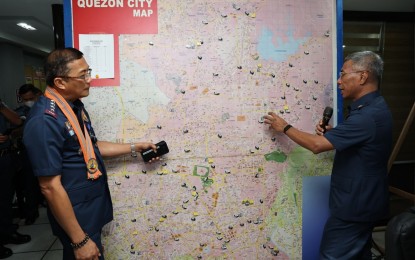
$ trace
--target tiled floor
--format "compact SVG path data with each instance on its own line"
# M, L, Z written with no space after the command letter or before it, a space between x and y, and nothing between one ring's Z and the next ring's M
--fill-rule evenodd
M62 247L59 240L53 235L49 224L46 212L46 208L41 207L39 210L40 215L33 225L24 225L24 219L19 222L19 227L18 232L22 234L26 234L31 235L32 240L28 243L20 245L15 245L9 244L5 246L13 250L13 255L6 260L10 260L57 260L62 259ZM19 221L19 219L15 219L15 222Z
M376 227L373 232L372 235L373 242L376 244L376 246L372 245L372 259L380 260L382 259L386 259L384 258L385 242L385 231L386 227Z

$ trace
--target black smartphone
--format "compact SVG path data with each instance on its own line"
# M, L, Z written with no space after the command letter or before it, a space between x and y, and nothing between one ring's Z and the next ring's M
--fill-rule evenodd
M155 144L157 148L157 153L156 153L151 149L146 150L141 152L142 157L145 162L147 162L151 160L152 158L159 157L169 152L169 149L166 142L165 141L161 141L156 144Z

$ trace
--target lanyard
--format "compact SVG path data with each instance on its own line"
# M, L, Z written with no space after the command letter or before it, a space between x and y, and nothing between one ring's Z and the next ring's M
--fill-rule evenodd
M50 99L54 100L66 117L72 126L79 141L83 155L87 170L87 179L94 180L100 177L102 174L98 168L98 164L96 159L94 150L92 142L89 133L86 128L84 123L84 130L85 136L82 132L82 129L74 112L70 106L64 98L54 89L48 86L45 91L45 96ZM86 116L82 109L82 117L85 118Z

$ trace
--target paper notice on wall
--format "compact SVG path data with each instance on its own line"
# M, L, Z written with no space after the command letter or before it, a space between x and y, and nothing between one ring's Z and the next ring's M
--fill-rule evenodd
M92 78L97 79L114 78L114 34L79 34L79 47L80 51L84 53L84 57L92 70Z

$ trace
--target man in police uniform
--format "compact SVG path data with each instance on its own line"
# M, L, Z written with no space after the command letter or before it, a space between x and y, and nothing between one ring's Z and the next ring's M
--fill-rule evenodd
M324 230L320 248L320 259L371 259L371 239L373 227L375 222L387 216L388 210L388 194L387 165L392 146L392 118L391 113L384 99L378 91L383 69L383 62L379 55L369 51L352 53L346 57L337 82L344 98L353 101L349 107L349 114L345 121L334 128L327 126L327 132L321 127L322 122L316 126L316 136L299 130L290 125L283 119L271 111L265 118L265 123L278 132L285 133L291 140L315 153L336 149L331 178L329 204L331 216L327 220Z
M118 156L128 154L135 155L145 149L157 150L154 144L145 142L128 144L112 143L97 140L89 117L80 99L88 96L91 80L91 70L83 56L82 52L73 48L66 48L53 51L48 55L45 65L46 82L48 86L44 94L34 106L26 122L23 140L33 167L34 174L38 177L41 190L48 203L48 214L53 231L60 239L64 248L64 259L103 259L103 251L101 241L101 228L113 219L113 209L107 180L107 176L102 157Z
M17 200L19 209L19 214L21 218L25 218L25 224L28 225L33 224L39 216L39 212L38 207L41 200L41 196L37 179L34 175L32 169L27 153L22 141L23 135L23 125L12 132L12 136L15 153L14 159L17 166L17 172L14 180ZM34 104L39 98L43 94L41 90L37 88L32 84L24 84L18 89L18 94L24 104L15 109L21 119L25 120Z
M13 224L12 204L13 194L12 178L15 170L12 163L11 148L11 142L7 131L11 125L21 125L22 121L19 117L17 113L10 109L0 100L0 259L8 257L13 254L12 250L2 245L9 244L21 244L29 242L32 238L28 235L23 235L18 233L15 226Z
M29 113L31 108L43 93L40 89L36 87L32 84L24 84L19 88L18 93L19 97L21 98L21 102L23 102L23 105L16 109L15 110L19 115L25 119Z

